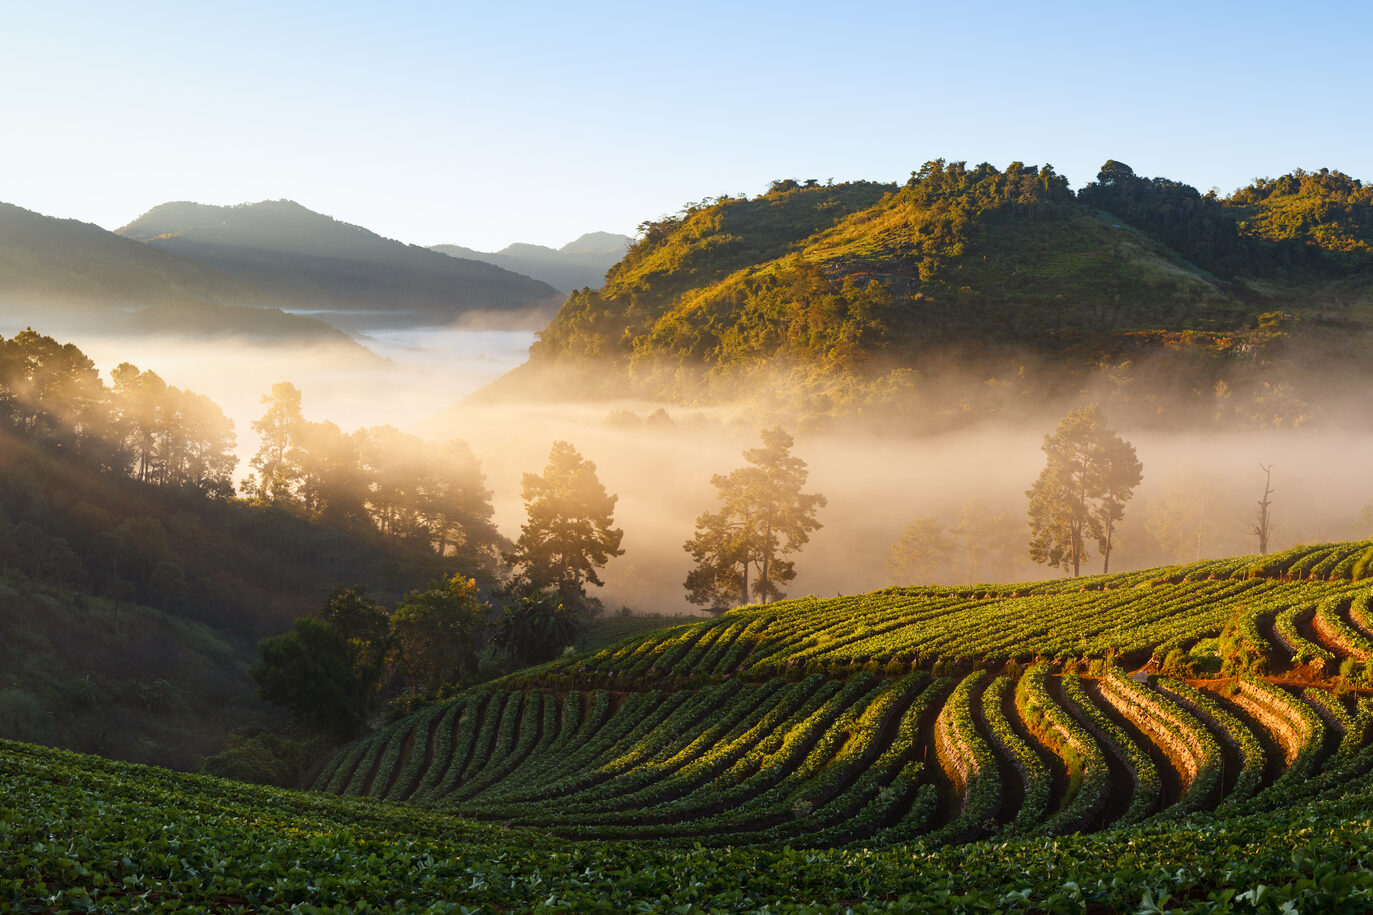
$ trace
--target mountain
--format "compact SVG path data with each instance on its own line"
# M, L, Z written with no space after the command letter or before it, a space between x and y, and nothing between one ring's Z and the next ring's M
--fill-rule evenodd
M1361 363L1357 343L1369 330L1365 306L1373 304L1372 191L1338 172L1297 173L1220 198L1165 179L1140 179L1123 164L1108 161L1097 181L1075 194L1053 169L1013 163L1005 169L939 160L928 163L903 186L778 181L762 196L708 200L652 224L608 273L601 289L574 292L534 345L528 366L486 393L493 397L548 373L561 395L576 387L567 374L593 361L596 371L583 371L583 394L723 399L760 387L763 373L795 384L821 414L863 411L878 399L908 410L919 388L952 371L975 372L985 386L969 400L966 389L925 397L924 411L1004 410L1016 400L1082 389L1102 367L1137 375L1131 394L1146 413L1146 387L1176 388L1200 404L1222 383L1247 385L1244 397L1284 383L1271 369L1295 365L1328 375ZM1151 375L1148 366L1183 362Z
M565 292L583 288L597 288L604 282L606 271L622 257L633 240L627 236L604 232L591 232L557 249L538 245L515 243L497 252L481 252L455 245L435 245L430 249L450 256L486 262L543 281Z
M261 342L325 342L361 350L347 335L321 321L268 308L243 307L262 301L261 291L249 282L152 246L143 245L90 224L50 217L0 202L0 319L9 325L8 333L34 323L59 331L91 333L165 333L239 337Z
M223 207L184 202L161 204L117 231L120 236L251 283L258 295L253 303L319 314L347 329L382 325L447 324L479 318L508 324L544 320L562 297L552 286L486 263L451 257L382 237L363 228L332 219L286 199Z

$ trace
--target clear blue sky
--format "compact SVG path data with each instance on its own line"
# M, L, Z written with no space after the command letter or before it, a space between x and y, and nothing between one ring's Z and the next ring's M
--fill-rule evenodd
M559 245L590 229L632 233L636 224L716 193L758 193L777 177L902 180L929 158L1052 164L1078 188L1110 157L1145 175L1164 175L1225 193L1253 178L1327 166L1373 181L1373 4L1358 2L1263 3L921 3L439 3L399 2L71 3L11 3L0 19L0 200L114 229L159 202L186 199L221 204L283 198L411 243L454 242L489 251L516 240Z

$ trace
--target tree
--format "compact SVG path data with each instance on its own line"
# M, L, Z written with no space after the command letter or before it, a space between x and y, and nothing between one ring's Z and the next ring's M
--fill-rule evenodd
M297 503L296 487L301 475L298 450L305 423L301 410L301 395L299 390L289 382L278 382L260 401L269 407L262 417L252 423L252 429L261 436L260 448L249 464L257 474L249 476L243 485L244 494L256 503L289 506Z
M585 629L583 618L574 608L569 608L556 593L544 591L515 594L495 624L492 641L523 665L537 664L556 658L568 647L580 641Z
M588 601L585 584L604 585L597 573L612 558L624 554L620 546L624 531L613 527L613 509L619 497L608 494L597 476L595 464L584 459L569 442L556 440L551 449L549 462L542 474L524 473L522 489L528 520L506 561L519 567L518 582L535 590L553 588L568 607L585 611Z
M794 563L784 557L807 543L810 533L822 527L814 515L826 502L824 495L802 493L808 474L805 462L789 453L794 439L779 427L762 432L763 446L743 452L749 465L711 479L722 507L717 511L703 513L696 521L696 535L683 546L697 564L684 581L690 603L703 604L747 604L751 590L764 604L784 595L779 585L795 579ZM751 571L757 574L750 586Z
M1104 558L1104 571L1108 570L1113 533L1124 512L1124 506L1143 475L1133 447L1107 427L1105 416L1096 403L1070 411L1059 423L1054 433L1046 436L1042 448L1046 455L1046 466L1028 493L1031 536L1029 552L1033 560L1080 574L1082 561L1087 558L1087 538L1094 538Z
M1207 556L1227 555L1247 551L1247 546L1239 539L1242 534L1237 528L1232 530L1223 507L1230 496L1228 481L1222 477L1193 470L1185 470L1174 474L1160 486L1146 509L1146 530L1160 548L1159 561L1169 563L1196 562Z
M263 699L291 709L298 720L337 739L348 739L360 731L379 700L383 662L389 642L389 619L384 609L370 600L362 586L338 587L329 593L317 616L298 618L289 632L259 641L259 661L249 670Z
M475 581L459 574L433 584L427 591L412 591L392 617L392 635L394 640L396 665L407 679L411 693L416 695L422 689L429 696L436 696L444 687L457 685L477 671L476 644L487 605L480 598Z
M353 653L346 639L329 623L313 617L297 619L289 633L261 640L258 647L260 660L249 670L263 699L290 708L298 720L338 739L347 739L357 734L365 722L369 698L366 685L353 668Z
M994 513L981 501L975 499L965 502L961 507L959 521L949 530L959 551L967 562L963 578L969 583L996 578L1003 579L1013 569L1017 555L1023 555L1024 541L1009 513L1004 511Z
M365 585L338 586L329 592L318 616L334 628L350 647L353 668L368 690L374 692L380 687L386 659L390 648L392 621L385 608L369 598Z
M893 584L933 583L946 568L954 547L945 534L943 522L936 517L925 517L910 523L893 546L888 563L889 577Z
M1260 468L1265 472L1265 487L1263 497L1257 504L1254 515L1254 519L1248 527L1249 532L1257 537L1260 555L1267 555L1272 531L1271 514L1271 496L1274 492L1271 488L1271 464L1266 466L1259 464Z

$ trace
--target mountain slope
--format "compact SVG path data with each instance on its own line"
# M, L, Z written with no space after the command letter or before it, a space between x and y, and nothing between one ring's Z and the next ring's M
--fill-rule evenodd
M515 243L497 252L481 252L456 245L435 245L430 249L450 256L486 262L537 279L565 292L587 287L596 288L604 282L606 271L621 258L632 241L630 237L604 232L586 233L559 249L538 245Z
M325 342L361 350L348 336L319 321L274 310L239 306L264 303L262 293L251 283L168 252L134 242L90 224L53 218L0 202L0 314L16 330L33 323L62 332L212 334L249 338L259 342Z
M323 216L290 201L271 201L227 207L181 202L160 205L117 231L122 236L232 275L261 289L259 303L292 309L327 312L355 327L371 324L449 324L477 313L491 313L516 322L549 313L560 297L553 287L486 263L447 257L423 248L387 239L367 230Z
M1339 173L1302 174L1219 199L1162 179L1140 179L1120 163L1108 162L1098 181L1077 194L1051 169L1013 163L1004 170L935 160L901 186L777 183L764 195L694 203L677 216L650 224L598 289L573 293L532 349L529 365L482 396L499 396L528 383L596 396L624 391L679 401L728 399L767 386L791 387L826 413L862 411L875 399L909 406L922 382L937 390L950 372L990 383L971 395L967 387L919 407L933 413L1003 411L1008 384L1020 402L1094 386L1099 370L1140 374L1168 362L1161 376L1137 379L1138 401L1150 385L1179 389L1198 411L1219 383L1245 400L1301 384L1314 393L1350 379L1326 377L1373 327L1373 258L1362 241L1373 223L1367 188ZM1272 415L1264 422L1295 422L1301 417Z

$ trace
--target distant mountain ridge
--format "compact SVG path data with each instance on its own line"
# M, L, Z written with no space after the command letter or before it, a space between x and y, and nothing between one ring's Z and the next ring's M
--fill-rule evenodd
M482 252L461 246L446 244L431 246L431 250L451 256L486 262L545 282L566 293L583 288L597 288L604 282L606 271L623 257L633 239L628 236L605 232L590 232L557 249L541 245L514 243L498 252Z
M265 307L244 307L265 302L258 287L224 272L117 235L92 224L47 216L0 202L0 320L9 325L9 333L30 324L64 332L127 333L165 333L204 336L250 338L260 342L323 342L360 349L346 334L318 320Z
M119 235L238 278L259 290L255 304L270 304L290 309L325 313L339 326L360 327L388 324L450 324L480 316L492 321L541 322L556 307L562 296L549 285L486 263L442 256L421 247L387 239L367 229L330 218L287 199L229 206L177 202L159 205L117 231Z

